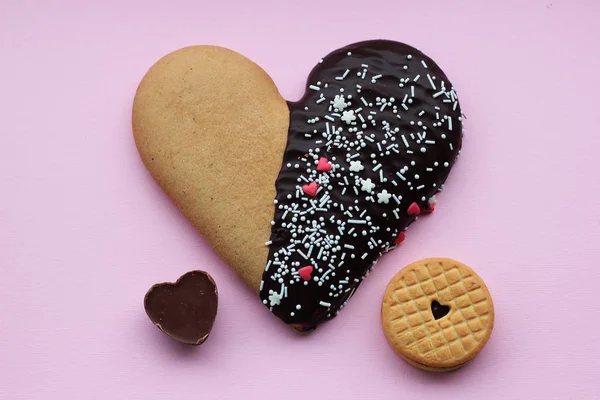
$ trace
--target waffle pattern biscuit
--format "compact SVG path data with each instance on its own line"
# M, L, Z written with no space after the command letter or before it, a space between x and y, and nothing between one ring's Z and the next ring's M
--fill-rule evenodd
M457 261L446 258L429 258L412 263L397 273L390 282L384 295L381 313L383 330L390 344L401 357L411 364L423 369L435 371L447 371L459 368L476 356L490 338L494 322L494 308L491 296L483 280L469 267Z

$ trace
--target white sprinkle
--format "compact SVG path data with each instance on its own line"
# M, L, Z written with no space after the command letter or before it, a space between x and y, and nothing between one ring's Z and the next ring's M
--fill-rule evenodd
M450 116L448 119L448 128L451 132L452 128L452 119Z
M443 88L442 90L436 93L431 97L436 98L445 93L445 91Z
M411 86L411 97L415 97L414 91L414 87L412 84Z
M361 78L362 79L364 79L366 74L366 70L363 70L363 72Z
M364 136L365 139L371 142L374 142L374 138L373 140L370 136L366 135L368 136Z
M377 164L373 169L373 173L374 172L378 171L381 167L382 166L381 164Z
M318 303L322 306L326 307L330 307L331 305L330 303L321 301Z
M352 249L356 248L353 246L348 244L344 244L344 248Z
M297 250L298 254L300 254L304 259L308 260L309 257L300 250Z
M418 115L418 116L422 116L425 112L423 109Z
M381 169L379 172L380 178L380 182L384 182L383 172Z
M392 198L396 201L397 204L400 204L400 199L394 194L392 194Z
M414 82L418 81L419 77L420 79L420 74L418 74L413 80Z
M382 77L382 74L378 74L378 75L372 77L373 81L374 80L378 79Z
M449 143L449 147L451 151L453 151L453 147L452 143Z
M401 179L404 181L406 181L406 178L399 172L397 172L396 175Z
M397 220L398 218L399 220L399 216L396 209L395 210L394 208L393 213Z
M401 105L407 112L409 110L407 106L403 103Z
M328 115L324 115L326 116L324 118L328 120L333 122L334 121L336 120L332 117Z
M272 243L272 241L268 240L270 241L265 242L266 247L267 246L270 246Z
M260 285L259 290L262 291L264 285L264 281L261 280L261 281Z
M364 105L368 107L368 102L363 98L365 97L361 97L361 100Z
M265 272L266 272L268 271L271 264L271 260L269 260L265 268Z
M423 59L421 62L421 64L422 64L424 68L428 68L427 65Z
M416 188L418 190L419 190L425 187L425 185L421 185Z
M361 259L365 259L368 255L368 254L366 251L361 257Z
M316 104L319 104L326 100L324 97L319 98L316 102Z
M430 75L431 74L427 74L428 79L430 83L430 84L435 91L437 89L436 86L433 81Z
M365 220L361 220L349 219L347 222L350 224L365 224L368 222Z
M409 145L404 135L401 135L401 137L404 143L407 148L409 147Z
M345 193L347 188L345 187L344 187L341 193L342 197Z
M320 91L320 87L314 85L310 85L309 88L316 91Z

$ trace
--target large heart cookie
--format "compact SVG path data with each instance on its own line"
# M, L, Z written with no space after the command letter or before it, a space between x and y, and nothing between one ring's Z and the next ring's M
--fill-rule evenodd
M149 171L182 212L207 239L216 251L260 296L264 304L282 320L301 329L309 329L337 314L381 255L403 241L406 229L423 211L432 211L436 192L440 191L461 148L462 120L457 95L448 79L434 61L410 45L389 41L367 41L344 47L323 58L310 74L305 95L300 101L286 103L267 74L253 62L230 50L211 46L188 47L165 56L149 70L137 90L133 110L133 130L140 154Z

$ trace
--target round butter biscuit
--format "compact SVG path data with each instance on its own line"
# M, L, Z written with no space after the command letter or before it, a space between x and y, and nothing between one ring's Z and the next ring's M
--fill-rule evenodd
M483 280L469 267L457 261L446 258L430 258L415 262L405 267L394 276L388 285L383 298L381 313L382 325L386 337L396 353L413 366L430 371L449 371L459 368L475 357L489 340L494 324L494 307L490 293Z

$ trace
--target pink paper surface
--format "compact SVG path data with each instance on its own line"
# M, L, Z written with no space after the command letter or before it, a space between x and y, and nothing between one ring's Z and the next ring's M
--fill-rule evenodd
M3 0L0 11L0 399L454 399L600 399L600 295L600 224L598 162L600 135L597 121L600 90L600 1L353 1L165 1L43 2ZM134 145L130 124L132 98L143 73L162 55L189 44L214 44L229 47L256 61L273 77L286 99L300 98L307 74L318 59L339 46L371 38L389 38L419 47L439 63L456 86L466 118L463 154L452 173L434 214L412 225L401 248L385 256L338 318L303 337L277 321L175 209L144 169ZM496 326L489 344L471 364L454 374L438 375L422 372L404 363L389 347L380 328L379 312L383 291L393 275L410 261L431 256L450 256L471 265L487 281L496 305ZM144 293L153 283L173 280L190 269L205 269L215 277L220 293L219 313L212 335L201 348L191 349L171 341L149 322L142 307Z

